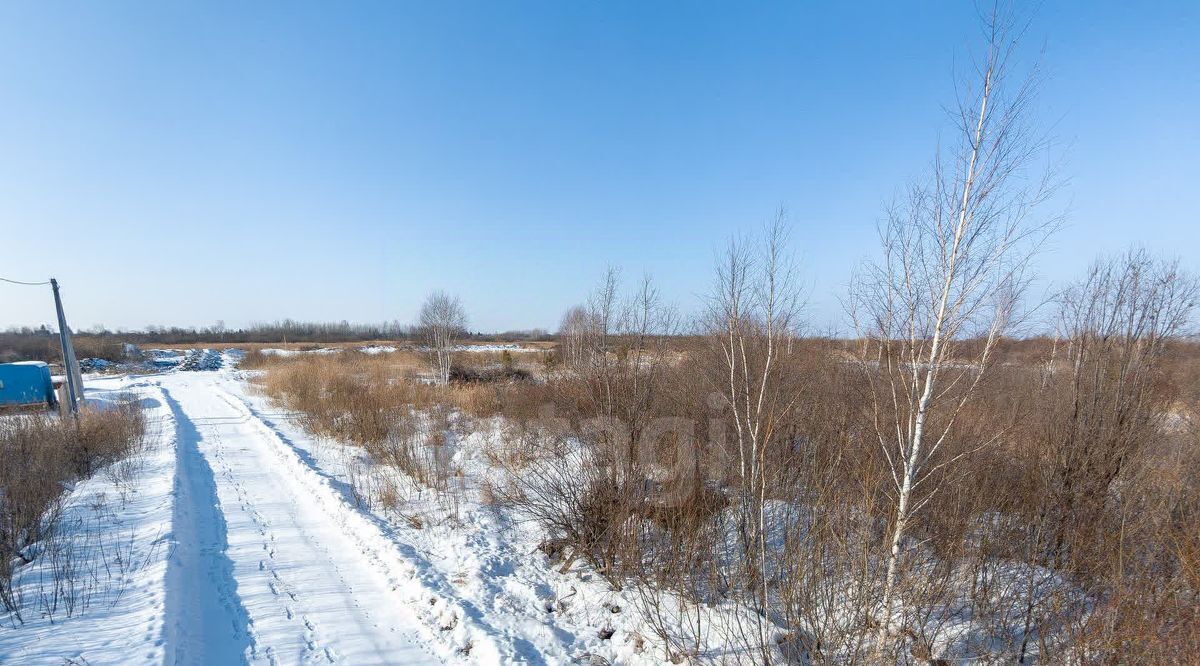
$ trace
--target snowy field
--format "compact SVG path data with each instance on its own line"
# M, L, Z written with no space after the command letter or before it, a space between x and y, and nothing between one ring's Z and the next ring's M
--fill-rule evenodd
M501 344L477 344L457 345L452 348L453 352L484 353L512 352L523 353L545 352L542 348L525 346L513 343ZM287 349L277 348L264 348L259 351L264 355L273 356L289 357L306 354L333 354L340 353L345 350L339 346L306 350ZM396 352L400 348L390 345L371 345L358 347L358 351L371 355ZM428 352L427 348L418 346L412 349L418 352Z
M22 603L19 613L0 614L0 664L510 664L663 664L665 624L675 643L688 638L683 627L692 622L704 642L703 661L756 661L739 646L737 632L754 623L744 608L718 601L681 608L675 598L629 584L622 591L580 560L572 565L547 558L545 529L494 499L492 489L503 485L505 456L522 453L522 434L501 417L462 420L452 413L436 449L442 481L415 481L396 468L374 463L365 449L309 434L299 414L283 412L251 380L257 372L236 369L241 352L189 351L174 367L153 375L87 375L87 398L94 404L135 398L144 407L151 434L145 451L70 488L57 532L13 579ZM1022 590L1058 591L1063 600L1077 595L1051 572L1002 562L985 576L995 613L1018 627ZM936 653L961 653L994 637L971 615L958 612L972 586L959 580L963 590L927 622L937 625ZM811 638L778 634L777 660L804 664ZM851 626L855 614L853 593L830 587L831 614ZM789 525L804 520L804 508L771 503L772 524Z
M227 361L219 371L174 371L139 377L88 377L88 398L135 395L145 407L152 432L149 448L119 474L101 473L71 489L56 546L62 557L39 557L19 571L17 587L25 601L21 615L0 615L0 664L186 664L655 663L628 600L586 570L559 573L536 548L541 536L479 503L477 488L459 488L453 500L418 491L405 501L404 512L368 509L357 499L351 483L365 464L358 449L309 438L289 414L275 412ZM455 465L479 469L492 432L466 436L452 445ZM55 589L54 567L75 567L71 595ZM47 599L60 598L52 614Z

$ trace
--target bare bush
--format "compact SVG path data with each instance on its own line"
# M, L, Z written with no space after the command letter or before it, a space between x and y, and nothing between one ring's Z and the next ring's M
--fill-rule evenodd
M1030 436L1036 444L1028 453L1034 487L1026 520L1033 537L1026 555L1031 563L1062 574L1104 600L1101 611L1086 622L1080 639L1093 646L1098 640L1111 655L1131 655L1130 649L1111 643L1124 632L1144 632L1153 616L1195 604L1196 589L1186 582L1187 552L1178 550L1170 525L1182 522L1194 526L1195 514L1186 509L1187 486L1176 486L1164 496L1157 481L1170 474L1180 481L1188 477L1187 459L1169 454L1169 442L1180 440L1167 423L1175 397L1158 381L1168 342L1186 330L1200 294L1200 283L1180 271L1177 263L1157 261L1143 251L1131 251L1123 256L1097 261L1084 279L1066 289L1059 298L1059 330L1065 350L1045 365L1036 396L1040 407ZM1048 611L1030 602L1025 609L1025 626L1045 625ZM1024 640L1018 652L1022 658L1036 646Z
M140 451L146 426L143 414L134 402L117 408L103 411L85 410L75 419L62 420L52 416L30 415L0 420L0 602L6 610L19 614L20 600L14 596L12 581L16 566L32 562L36 554L34 547L55 532L63 496L70 482L90 476L98 469Z

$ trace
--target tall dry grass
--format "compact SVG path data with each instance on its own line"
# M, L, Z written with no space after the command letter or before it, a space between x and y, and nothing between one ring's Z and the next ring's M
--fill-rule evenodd
M63 496L72 482L89 477L101 468L140 453L146 431L145 417L137 403L129 403L112 409L82 411L77 419L63 419L50 415L27 415L0 419L0 602L7 611L19 611L19 604L13 593L12 580L16 568L33 560L32 547L54 531Z
M312 434L361 448L373 462L404 473L416 492L431 488L455 507L459 504L458 492L461 488L461 472L451 464L447 443L454 438L455 427L466 419L485 419L500 415L536 415L540 392L529 379L532 373L500 354L463 354L454 371L456 379L446 386L436 386L426 378L425 359L410 351L370 354L349 350L333 354L298 354L284 357L249 353L239 366L263 371L253 379L278 406L296 413L299 422ZM365 470L355 478L355 491L361 500L396 509L402 494L394 477Z

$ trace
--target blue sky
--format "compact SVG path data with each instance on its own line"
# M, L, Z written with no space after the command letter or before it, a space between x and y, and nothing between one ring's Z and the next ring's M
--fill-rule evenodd
M3 3L0 7L0 276L26 280L59 277L73 327L238 324L284 318L352 321L413 320L424 294L437 287L461 294L476 330L554 326L567 306L582 300L610 263L632 278L650 271L667 297L689 312L709 285L713 253L734 233L756 229L782 204L790 211L796 246L811 293L812 326L821 330L841 320L838 300L855 264L876 251L875 227L885 203L927 164L948 123L941 106L952 101L952 67L963 64L978 36L970 3L666 3L570 1L566 2L190 3ZM1038 264L1045 286L1078 275L1095 255L1138 244L1176 257L1200 271L1200 2L1047 2L1039 9L1025 46L1041 55L1047 76L1037 109L1064 149L1071 182L1053 206L1070 209L1069 223ZM48 291L0 284L0 327L52 321Z

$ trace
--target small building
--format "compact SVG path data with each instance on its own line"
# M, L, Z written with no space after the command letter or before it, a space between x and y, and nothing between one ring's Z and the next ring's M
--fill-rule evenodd
M45 362L35 361L26 361L0 364L0 408L35 406L53 406L56 401L49 367Z

